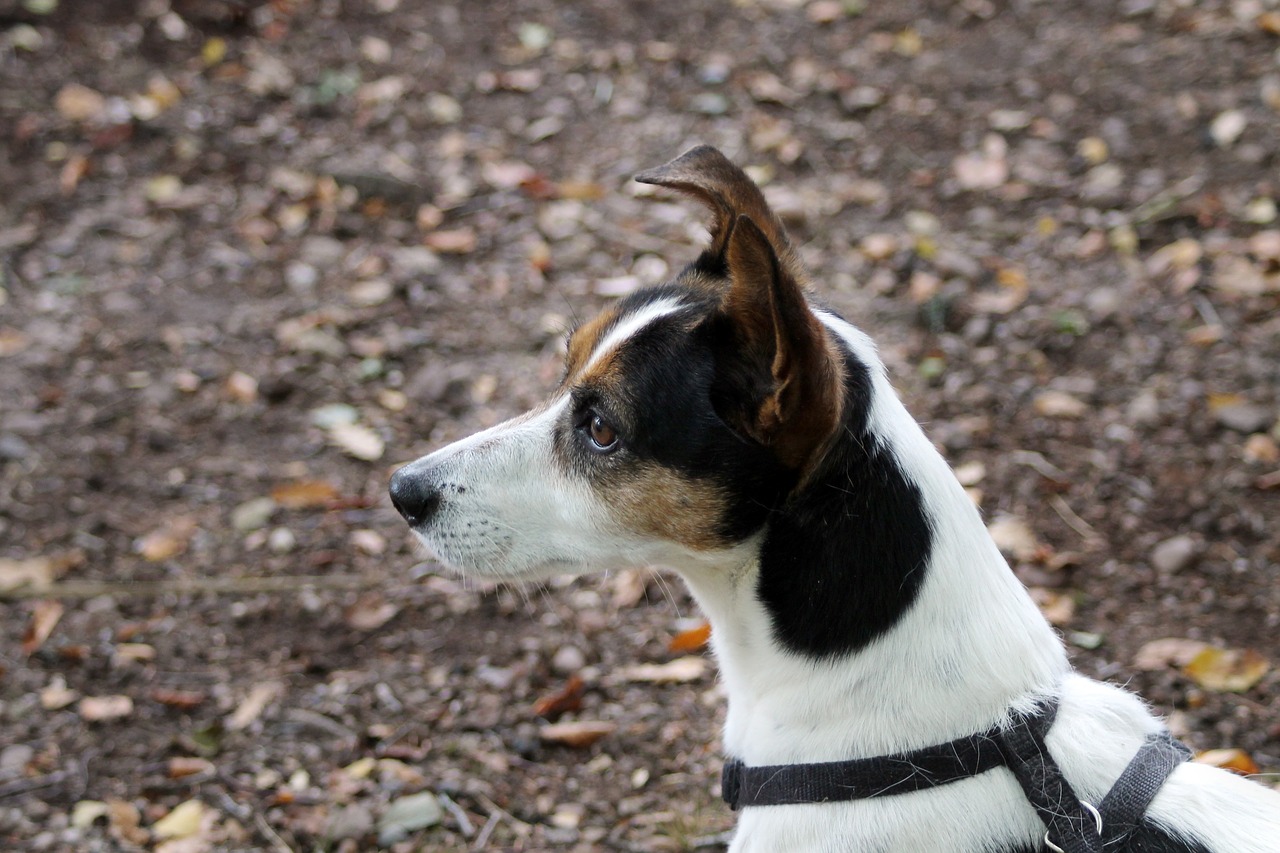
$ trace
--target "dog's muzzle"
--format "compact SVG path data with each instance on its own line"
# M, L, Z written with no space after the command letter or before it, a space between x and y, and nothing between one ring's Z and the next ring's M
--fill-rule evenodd
M427 524L440 508L443 494L420 474L409 470L410 466L398 470L391 478L389 489L390 497L393 505L411 527L416 528Z

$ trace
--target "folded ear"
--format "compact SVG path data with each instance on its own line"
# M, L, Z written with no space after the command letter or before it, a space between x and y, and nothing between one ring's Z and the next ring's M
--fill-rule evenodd
M750 217L764 234L782 264L798 277L802 272L782 224L770 208L760 190L746 173L713 147L703 145L691 149L665 165L638 174L635 178L639 182L667 187L689 195L703 203L712 211L711 243L706 252L716 258L723 257L736 218L744 215Z
M800 284L780 261L767 234L747 215L739 215L727 228L725 255L731 285L722 305L721 322L728 327L727 351L720 353L723 383L717 394L720 409L738 429L771 449L785 466L805 473L837 428L842 412L844 370L839 354L827 330L807 304Z

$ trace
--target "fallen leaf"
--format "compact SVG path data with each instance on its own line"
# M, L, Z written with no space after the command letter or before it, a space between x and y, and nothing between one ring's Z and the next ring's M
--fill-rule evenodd
M1039 587L1034 587L1028 590L1032 597L1047 620L1055 626L1064 626L1074 618L1076 604L1073 595Z
M92 800L82 800L75 803L70 816L70 825L74 828L82 830L89 828L97 819L108 815L109 809L107 802Z
M211 775L216 771L216 767L206 759L190 756L176 756L168 760L168 776L172 779L181 779L199 775Z
M380 628L398 614L399 610L398 606L383 599L379 595L361 597L357 602L348 608L344 615L345 621L348 626L359 631L371 631Z
M615 731L617 727L615 723L600 721L578 721L545 725L539 731L539 735L542 740L552 743L556 743L576 748L585 748Z
M30 656L42 647L64 612L63 604L55 600L38 600L33 606L31 618L25 631L22 643L22 650L25 655Z
M194 835L200 831L205 808L200 800L190 799L174 807L171 811L152 826L152 831L159 839L183 838Z
M51 683L40 691L40 698L41 706L44 710L53 711L60 710L74 703L81 696L78 692L67 687L65 681L61 675L55 675Z
M280 485L272 490L270 496L278 505L287 509L303 509L323 507L338 498L340 490L330 482L322 480L303 480Z
M692 652L701 649L708 643L711 633L711 626L709 622L705 622L698 626L682 631L673 636L668 645L668 651L672 653L679 653Z
M1260 769L1248 754L1239 748L1225 748L1204 751L1194 757L1195 762L1225 769L1243 776L1251 776L1259 773Z
M75 551L53 557L43 556L21 559L0 558L0 593L26 588L39 592L48 589L59 576L67 569L80 564L84 558L82 552Z
M115 720L130 716L133 712L133 700L127 695L108 695L107 696L87 697L81 700L78 706L78 711L82 719L89 722L103 722Z
M475 230L468 228L432 231L424 236L423 241L426 246L434 251L444 254L467 254L472 252L476 249L478 240Z
M180 516L166 522L159 528L139 538L134 545L135 551L148 561L157 562L172 558L185 552L197 528L194 518L187 516Z
M1197 640L1177 638L1165 638L1147 642L1139 649L1133 660L1133 665L1136 669L1151 671L1160 670L1170 666L1185 667L1203 651L1210 647L1207 643Z
M1087 404L1067 393L1053 390L1047 390L1037 395L1033 402L1033 407L1036 412L1046 417L1070 419L1080 418L1088 412Z
M115 646L113 654L113 662L120 663L142 663L154 660L157 653L153 645L142 643L120 643Z
M583 695L585 691L585 684L580 676L572 675L560 690L539 699L534 703L533 709L534 715L550 719L554 719L564 713L581 709Z
M1254 686L1270 670L1270 664L1262 655L1251 649L1238 650L1207 647L1195 656L1183 669L1200 687L1215 692L1244 692Z
M189 711L203 703L209 697L201 690L175 690L167 688L155 688L151 690L151 700L182 711Z
M233 732L245 729L257 719L269 704L284 693L284 685L278 682L262 682L253 686L246 697L227 719L226 727Z
M376 461L382 457L385 447L383 440L372 429L360 424L340 424L333 425L328 434L333 444L355 458L367 461Z
M708 665L705 658L696 656L686 656L661 664L638 664L624 668L621 673L623 678L629 681L661 684L668 683L683 683L695 681L703 677L706 672Z
M129 802L121 800L106 800L107 812L111 836L134 845L144 845L150 840L150 834L140 826L141 822L141 814L137 807Z
M998 548L1004 553L1020 561L1033 560L1040 551L1040 545L1027 523L1016 517L1005 515L994 520L988 527L988 531Z
M651 577L650 571L646 569L626 569L617 573L611 583L611 607L615 609L634 607L646 598L648 584Z
M76 122L87 122L97 118L105 111L106 101L102 94L86 86L76 83L68 83L61 88L55 96L54 103L55 108L64 119Z

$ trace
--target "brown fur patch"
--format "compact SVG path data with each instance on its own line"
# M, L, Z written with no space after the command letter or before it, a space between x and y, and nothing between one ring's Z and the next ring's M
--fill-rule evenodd
M728 499L714 483L682 476L667 468L651 463L621 471L617 478L609 477L595 484L596 488L609 490L604 497L613 508L621 524L641 534L660 536L699 551L727 547L730 543L717 533L728 506Z
M617 312L613 309L607 309L575 330L569 340L566 358L566 371L563 385L577 382L580 374L588 364L591 356L602 339L617 319Z

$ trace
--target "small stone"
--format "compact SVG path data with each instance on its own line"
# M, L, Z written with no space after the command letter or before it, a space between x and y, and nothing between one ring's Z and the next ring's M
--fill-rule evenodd
M272 530L267 539L267 547L272 553L283 554L292 552L296 546L296 536L291 529L284 527L277 527Z
M27 744L15 744L0 750L0 775L21 775L28 763L32 761L35 755L35 750Z
M569 675L579 672L586 664L586 658L583 652L575 646L567 645L561 647L553 656L551 664L553 671L562 675Z
M304 295L313 291L319 279L318 270L312 265L299 261L292 261L285 268L285 281L288 287L296 293Z
M1148 426L1156 424L1160 417L1160 407L1158 397L1152 392L1148 390L1141 392L1131 400L1126 411L1126 417L1129 423L1136 425Z
M231 515L231 522L234 529L241 532L248 532L265 527L276 510L277 503L270 497L258 497L242 503L233 509Z
M1270 436L1264 433L1257 433L1250 436L1246 441L1243 448L1243 455L1246 461L1257 463L1272 464L1280 461L1280 445Z
M410 832L436 825L443 819L443 811L436 796L430 792L423 792L394 800L377 822L378 842L382 847L387 847L405 839Z
M1216 420L1222 427L1241 433L1255 433L1263 430L1271 423L1271 414L1266 408L1250 403L1242 402L1218 406L1213 411Z
M348 291L348 300L357 307L372 307L383 304L392 296L394 289L390 282L385 279L371 279L354 284Z
M1087 404L1073 396L1064 392L1050 390L1043 392L1036 396L1033 405L1036 412L1047 417L1071 419L1081 417L1088 412Z
M883 261L893 256L897 251L900 245L899 239L895 235L887 233L872 233L863 238L860 245L861 252L868 260L877 261Z
M359 839L366 835L374 827L374 819L368 808L360 804L337 806L330 814L325 826L325 837L332 841L338 841L346 839Z
M101 116L106 109L106 99L97 91L77 83L69 83L62 87L55 97L55 108L62 117L70 121L81 122L91 121Z
M1214 142L1221 148L1227 148L1233 145L1242 135L1248 124L1248 118L1241 110L1231 109L1223 112L1214 118L1210 125L1209 132Z
M1153 549L1149 557L1151 565L1163 574L1170 574L1175 573L1187 567L1196 556L1198 548L1197 544L1193 538L1186 534L1174 536L1160 543Z

